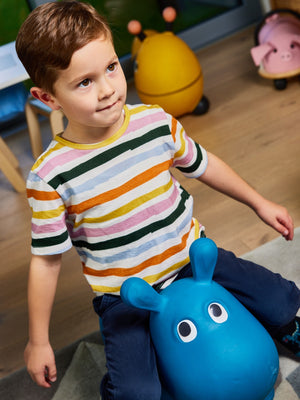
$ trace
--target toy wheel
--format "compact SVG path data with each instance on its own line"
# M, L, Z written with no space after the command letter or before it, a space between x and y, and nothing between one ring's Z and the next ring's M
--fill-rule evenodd
M287 84L287 79L275 79L274 81L274 85L277 90L284 90L286 88Z
M209 107L209 100L203 95L200 101L196 107L193 112L193 114L198 115L202 115L206 113L208 111Z

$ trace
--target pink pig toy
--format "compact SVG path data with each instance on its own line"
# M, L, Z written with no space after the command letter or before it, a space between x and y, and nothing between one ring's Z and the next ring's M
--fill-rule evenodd
M279 90L285 89L288 80L286 79L300 74L300 14L292 10L280 9L274 10L267 14L262 22L258 26L255 33L256 46L251 49L251 55L256 66L259 66L259 74L266 78L274 80L275 88Z

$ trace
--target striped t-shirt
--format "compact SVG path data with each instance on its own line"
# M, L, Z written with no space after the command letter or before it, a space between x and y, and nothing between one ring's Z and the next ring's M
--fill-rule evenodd
M170 167L177 167L186 177L199 177L205 170L207 163L206 151L188 137L180 123L157 106L127 105L124 108L125 117L123 125L120 130L108 139L96 144L76 144L57 136L35 163L28 177L27 186L28 199L32 210L32 253L36 255L49 255L62 253L74 246L80 256L85 277L97 295L105 293L119 294L123 281L132 276L139 276L151 284L158 283L172 276L189 261L188 252L190 245L199 235L200 225L193 217L193 199L180 185L170 172Z

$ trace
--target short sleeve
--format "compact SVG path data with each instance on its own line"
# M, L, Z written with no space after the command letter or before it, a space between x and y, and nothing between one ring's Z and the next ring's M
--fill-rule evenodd
M29 175L27 182L27 196L30 207L32 211L32 228L31 226L32 239L31 246L32 254L39 255L50 255L63 253L72 247L72 243L68 233L66 222L66 212L64 203L58 193L49 185L41 179L38 175L32 172Z
M196 178L202 175L206 169L207 165L207 155L206 150L187 135L183 127L178 120L170 116L170 128L175 145L175 152L172 166L180 170L186 177L191 178Z

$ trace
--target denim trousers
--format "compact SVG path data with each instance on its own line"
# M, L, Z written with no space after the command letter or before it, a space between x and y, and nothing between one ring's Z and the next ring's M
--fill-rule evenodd
M93 300L95 310L101 321L101 331L104 341L107 365L107 373L102 380L100 388L102 400L161 400L161 386L156 364L156 358L149 331L149 311L134 308L123 303L120 296L110 295L104 295ZM300 291L293 282L287 280L263 267L251 262L236 257L234 253L218 248L218 258L214 273L213 279L229 291L264 325L271 335L275 335L278 329L293 320L300 306ZM189 263L177 275L176 280L192 276L192 271Z

